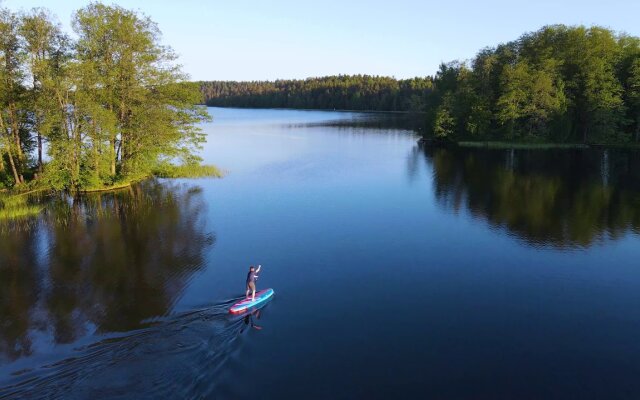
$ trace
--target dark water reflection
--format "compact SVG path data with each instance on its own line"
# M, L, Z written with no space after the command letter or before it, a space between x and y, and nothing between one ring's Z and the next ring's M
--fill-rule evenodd
M465 208L474 216L485 220L496 228L505 229L511 234L533 245L546 245L560 247L587 247L606 240L614 240L640 228L640 152L620 150L497 150L453 148L449 149L426 147L422 151L433 170L433 183L438 204L447 209L458 211Z
M203 267L203 250L213 244L214 236L206 230L201 215L205 207L199 188L148 180L129 189L107 194L95 194L74 198L60 196L50 199L45 213L27 228L19 226L3 230L0 241L0 361L9 361L46 351L51 346L72 343L87 335L132 330L143 326L146 319L166 314L194 273Z
M390 130L408 130L416 132L422 132L426 123L426 118L424 114L418 113L381 113L372 112L368 113L348 113L346 117L342 116L338 118L321 121L303 122L294 123L287 125L291 128L296 128L305 127L309 128L318 127L328 127L345 128L354 133L359 128L371 134L377 131L387 132Z

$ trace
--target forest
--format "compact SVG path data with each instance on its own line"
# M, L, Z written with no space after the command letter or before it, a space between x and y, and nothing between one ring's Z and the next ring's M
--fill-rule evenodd
M425 105L425 101L432 88L432 81L430 77L399 80L393 78L364 75L341 75L301 80L287 80L243 82L222 81L200 82L201 88L206 104L210 106L231 107L321 109L391 111L422 111Z
M175 62L176 56L169 48L160 44L160 32L156 24L146 16L119 7L93 3L77 11L71 20L75 37L63 32L53 16L43 9L17 13L0 7L0 79L2 86L0 93L0 188L42 188L73 190L99 189L127 183L156 173L175 174L176 169L201 166L195 151L205 139L196 123L210 119L205 109L197 105L201 100L198 84L190 83Z
M338 76L293 80L242 82L199 82L206 104L212 106L332 109L425 112L425 136L443 142L476 141L506 141L603 144L623 144L640 142L640 39L600 27L552 25L524 35L514 41L482 49L472 60L443 63L434 76L404 80L366 75Z

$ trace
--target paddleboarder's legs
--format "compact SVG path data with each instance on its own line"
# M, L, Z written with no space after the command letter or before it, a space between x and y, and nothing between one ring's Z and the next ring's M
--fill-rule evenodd
M257 269L254 266L250 266L246 282L247 283L246 298L250 297L249 296L249 292L252 291L252 301L255 301L255 294L256 288L255 283L258 277L257 273L261 270L261 265L259 265Z
M246 298L249 298L249 294L251 291L252 295L252 301L256 300L255 299L255 294L256 290L255 283L251 281L247 283L246 296Z

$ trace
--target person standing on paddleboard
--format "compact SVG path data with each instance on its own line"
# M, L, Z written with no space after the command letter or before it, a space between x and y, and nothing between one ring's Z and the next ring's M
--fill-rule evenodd
M246 298L249 298L249 293L252 292L252 301L255 301L256 285L256 281L258 277L257 273L260 271L261 267L259 264L257 270L254 266L250 266L250 268L247 276L246 285Z

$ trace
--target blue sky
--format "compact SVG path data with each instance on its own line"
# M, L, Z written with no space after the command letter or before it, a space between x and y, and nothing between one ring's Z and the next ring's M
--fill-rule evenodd
M163 43L172 47L180 56L180 62L194 80L257 80L362 73L402 78L434 74L440 62L471 58L480 48L515 39L523 33L554 23L600 25L640 37L640 0L564 0L515 1L493 0L463 2L441 0L436 2L403 0L385 1L343 1L241 0L211 1L202 0L146 1L123 0L112 3L143 12L157 22L163 34ZM49 8L70 32L69 23L73 11L89 3L81 0L0 0L1 4L14 10L42 7Z

